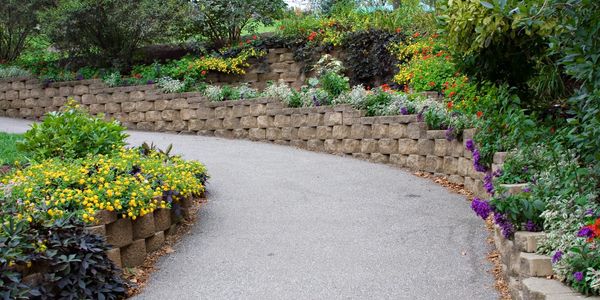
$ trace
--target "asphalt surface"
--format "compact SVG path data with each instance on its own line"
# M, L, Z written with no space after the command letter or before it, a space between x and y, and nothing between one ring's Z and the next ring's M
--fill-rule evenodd
M485 241L487 235L483 222L472 213L464 197L451 193L430 181L393 167L342 157L305 151L290 147L246 141L197 136L142 132L130 132L129 142L133 144L149 141L164 147L172 142L176 153L205 163L212 178L207 186L209 202L201 209L199 219L190 232L174 248L175 252L161 258L144 291L137 299L455 299L497 299L489 264L484 260L489 249ZM24 132L29 122L0 118L0 132Z

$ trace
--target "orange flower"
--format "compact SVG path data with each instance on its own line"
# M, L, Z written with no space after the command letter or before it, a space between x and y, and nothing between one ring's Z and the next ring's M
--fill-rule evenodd
M396 33L400 33L401 32L401 28L396 28Z
M382 86L381 84L381 89L385 92L387 92L391 90L390 86L387 84L383 84Z
M433 37L434 39L440 36L439 35L439 34L436 33L432 35L432 39Z
M284 30L285 28L285 26L281 25L279 28L279 30Z
M449 101L447 104L447 108L450 109L452 109L454 104L453 105L453 101Z
M427 84L431 87L433 87L437 84L433 81L432 81Z
M421 34L418 32L417 32L413 34L413 38L416 38L420 36Z
M451 91L453 92L450 92L449 96L450 98L454 96L455 96L456 92L455 91Z
M483 112L481 111L479 111L476 113L477 117L477 118L481 118L483 116Z
M317 33L313 31L308 37L309 42L310 41L313 41L317 35Z

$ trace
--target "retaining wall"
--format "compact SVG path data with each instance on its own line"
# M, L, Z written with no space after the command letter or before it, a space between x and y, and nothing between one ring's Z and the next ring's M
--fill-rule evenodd
M266 98L237 101L210 102L199 93L163 94L152 85L108 88L99 80L53 83L46 87L36 80L18 79L10 81L0 81L0 115L17 118L39 119L44 113L57 110L66 103L68 97L72 97L90 110L92 114L102 113L119 120L130 129L153 131L179 132L233 138L241 138L294 146L310 150L351 156L376 162L385 163L446 177L454 183L465 184L466 188L482 196L485 192L482 186L483 174L473 170L471 155L460 141L447 141L443 130L428 130L426 124L418 121L416 115L369 117L347 105L304 108L286 108L279 100ZM473 131L468 129L464 134L464 140L472 137Z

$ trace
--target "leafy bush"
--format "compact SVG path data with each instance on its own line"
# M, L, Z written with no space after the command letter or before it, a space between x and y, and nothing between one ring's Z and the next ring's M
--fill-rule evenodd
M3 67L5 66L0 65L0 78L7 78L24 77L28 77L31 75L28 71L15 66L9 66Z
M145 0L140 1L120 0L60 0L55 8L47 11L43 14L44 26L45 31L55 46L67 52L73 57L86 57L89 64L100 64L106 66L128 66L131 62L136 49L146 44L167 39L176 36L180 21L185 20L188 13L189 6L184 2L176 0L162 1L159 6L155 1Z
M77 158L84 157L90 154L108 154L125 145L125 140L127 136L124 132L125 128L116 121L107 122L100 117L93 117L73 102L72 102L61 111L48 113L41 123L32 125L31 129L24 134L24 139L18 146L20 150L30 154L32 159L43 159L55 157L66 158Z
M4 133L5 132L0 132L0 166L7 165L11 165L17 162L21 162L26 159L23 153L17 150L16 144L22 137L21 135Z
M54 3L50 0L29 0L25 1L5 0L0 7L0 63L16 60L27 45L27 41L36 30L38 23L38 12L48 8Z
M11 245L0 249L0 296L5 299L26 299L43 297L41 299L75 298L86 299L120 299L124 297L126 285L121 277L121 272L106 255L104 251L108 249L105 239L99 236L86 233L81 224L69 218L54 222L34 222L16 221L9 215L1 214L0 245ZM34 267L42 274L41 283L32 285L26 284L22 279L22 273L18 269L30 271ZM3 212L9 212L7 208L3 206Z
M204 93L210 101L223 101L224 99L222 92L222 88L216 85L212 85L207 87L204 91Z
M286 5L283 0L209 0L193 0L195 7L193 16L193 31L207 37L218 48L227 45L234 45L239 41L243 30L247 30L252 31L251 26L256 25L256 21L265 24L270 24L273 18L279 16L283 11Z
M319 78L319 82L323 90L327 92L331 98L337 97L344 92L348 91L350 89L349 80L347 77L340 75L333 71L329 71Z

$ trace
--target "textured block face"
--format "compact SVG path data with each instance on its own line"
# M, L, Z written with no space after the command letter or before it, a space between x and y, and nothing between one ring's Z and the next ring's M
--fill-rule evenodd
M347 154L358 153L362 152L361 151L361 143L359 140L349 139L345 139L342 143L342 151Z
M153 214L147 214L141 217L139 217L133 221L132 225L133 231L133 239L141 239L146 238L154 234L156 230L155 229L155 223Z
M363 139L361 143L361 152L364 153L374 153L378 152L378 144L377 140L371 139Z
M161 248L165 241L165 236L164 231L158 231L151 236L145 239L146 245L146 249L147 253L150 253L155 251Z
M398 153L406 155L417 154L418 152L417 144L417 140L409 139L400 139L398 142Z
M146 256L146 243L144 239L137 239L127 246L121 249L121 259L123 267L134 267L142 265Z
M404 124L389 124L388 134L389 138L395 139L399 139L406 138L407 136L407 126Z
M378 139L383 138L387 138L388 136L389 125L387 124L373 124L371 127L372 137Z
M327 139L331 139L332 137L332 127L328 126L319 126L315 129L317 130L316 133L317 139L325 140Z
M125 246L129 244L133 241L132 224L131 219L118 219L118 220L105 226L106 227L107 243L115 247L121 247Z
M120 250L119 248L114 248L110 249L105 251L105 252L107 256L117 267L122 268L122 263L121 259Z
M342 125L343 123L343 116L341 112L327 112L324 117L325 123L325 125L329 126L338 125Z
M158 209L154 211L155 230L158 231L162 231L166 230L170 227L172 222L171 219L171 214L169 209Z
M398 141L393 139L380 139L378 143L378 148L380 153L385 154L390 154L397 153L398 151Z
M337 126L333 126L332 135L334 139L344 139L349 137L350 135L350 126L342 125L335 125Z

